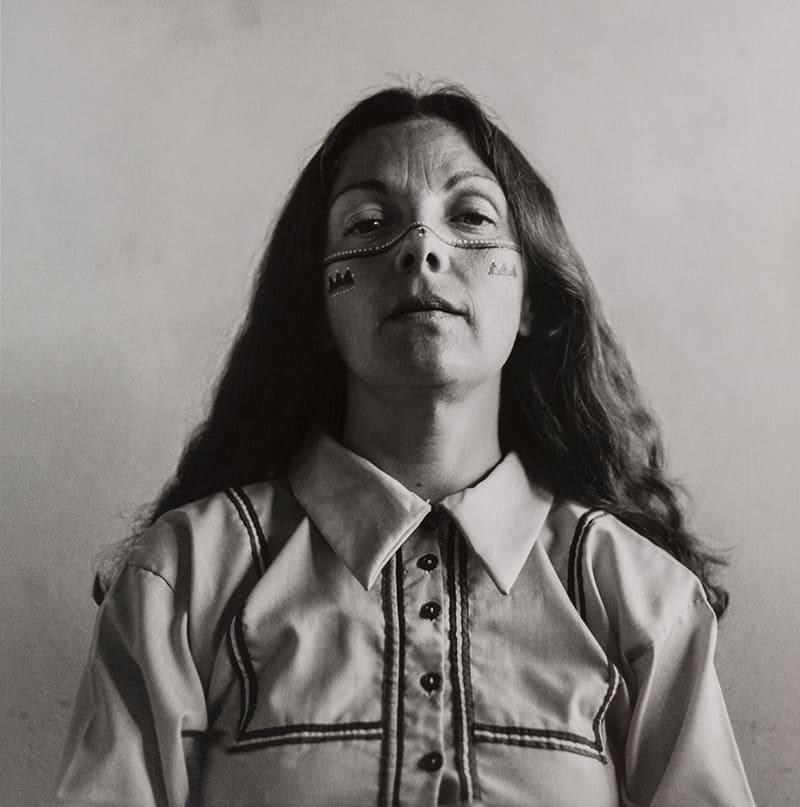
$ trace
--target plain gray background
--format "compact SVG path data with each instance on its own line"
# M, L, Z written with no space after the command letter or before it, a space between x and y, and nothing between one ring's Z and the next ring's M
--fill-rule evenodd
M564 217L665 428L672 468L694 494L695 525L714 546L731 548L731 609L722 624L717 666L752 786L760 805L796 805L800 754L798 530L798 329L800 229L800 13L794 0L630 2L346 2L8 0L3 2L2 363L2 741L0 802L33 807L47 803L78 679L88 650L95 609L89 598L93 559L100 547L125 536L132 513L155 495L173 468L187 430L196 422L244 307L250 280L275 209L324 132L352 100L398 75L460 80L490 104L555 189Z

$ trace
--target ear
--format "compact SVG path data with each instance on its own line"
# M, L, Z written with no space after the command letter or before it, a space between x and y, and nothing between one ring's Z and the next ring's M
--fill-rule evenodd
M533 319L533 314L528 290L526 285L521 303L520 324L519 322L518 335L528 337L532 331Z

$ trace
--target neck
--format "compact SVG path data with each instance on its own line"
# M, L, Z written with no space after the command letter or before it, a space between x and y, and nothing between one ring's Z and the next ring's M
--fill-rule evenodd
M347 447L372 462L421 497L433 502L473 484L488 472L501 458L498 431L499 407L499 379L461 394L446 393L439 389L418 388L397 393L375 393L350 381L343 441Z

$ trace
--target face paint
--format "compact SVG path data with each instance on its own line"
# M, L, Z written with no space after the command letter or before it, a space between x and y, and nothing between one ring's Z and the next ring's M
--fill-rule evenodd
M484 249L503 248L521 252L520 247L512 241L500 239L450 239L442 236L431 227L421 222L413 222L404 229L390 237L374 244L358 248L338 251L332 253L324 257L323 262L324 267L341 260L374 256L388 251L397 244L401 243L412 230L420 237L424 236L426 230L431 233L444 244L455 248L479 250Z
M378 126L355 139L342 154L329 198L323 247L317 260L318 295L324 296L324 311L336 351L346 369L349 414L360 410L367 390L414 389L419 394L439 394L443 390L492 389L501 382L502 370L523 327L528 308L524 265L512 214L502 186L459 129L439 119ZM351 293L338 292L348 267L355 278ZM507 276L488 275L493 261L496 270L505 263Z
M329 295L334 296L351 290L355 285L355 279L351 269L348 265L342 274L338 269L332 274L328 274L327 279L328 283L327 290Z
M489 275L512 277L516 277L518 273L513 261L506 262L504 261L498 266L495 262L491 262L488 272Z

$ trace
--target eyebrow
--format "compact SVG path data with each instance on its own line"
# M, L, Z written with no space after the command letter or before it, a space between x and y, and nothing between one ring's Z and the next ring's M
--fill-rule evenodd
M372 178L351 183L345 186L333 195L330 202L331 207L339 197L348 192L355 190L370 190L385 194L389 193L388 186L383 182L377 179Z
M474 178L478 178L492 182L499 187L499 183L493 175L487 172L474 169L468 169L453 174L446 182L444 186L444 190L449 190L458 184L468 179Z
M387 184L376 178L369 178L351 183L343 187L333 195L330 202L331 207L343 194L356 190L368 190L386 194L390 192ZM460 183L473 178L477 178L489 181L499 187L499 183L494 176L487 172L473 169L468 169L456 173L449 177L444 186L444 190L448 191Z

